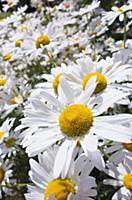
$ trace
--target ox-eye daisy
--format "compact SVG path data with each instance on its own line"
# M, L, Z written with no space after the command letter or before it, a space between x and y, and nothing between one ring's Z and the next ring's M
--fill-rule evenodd
M76 200L92 200L94 196L95 197L97 193L95 187L96 187L95 178L89 176L89 172L91 171L91 167L90 166L86 168L82 168L82 158L81 160L77 159L77 160L72 162L70 168L65 176L62 174L59 176L55 176L53 172L53 168L52 167L54 163L55 152L56 151L51 149L44 153L45 154L40 154L38 157L39 163L32 159L30 159L30 164L31 170L29 171L29 175L31 179L31 180L34 184L34 186L28 186L28 192L29 193L25 194L26 200L37 200L35 199L44 200Z
M118 16L119 18L120 19L118 20L123 21L124 17L124 13L131 11L132 11L132 4L128 4L130 5L124 5L120 7L115 7L117 6L112 7L112 10L108 12L104 12L103 15L104 15L102 19L102 21L108 23L108 25L110 25L115 21Z
M57 39L60 35L60 34L57 28L53 23L49 23L47 27L42 28L38 28L33 32L31 36L29 35L23 42L22 47L27 56L31 54L32 56L35 55L42 55L44 50L48 51L56 47L57 43Z
M16 144L17 146L20 142L18 138L19 134L19 132L11 131L10 130L9 136L4 139L3 143L0 144L0 155L4 158L6 156L10 157L13 153L15 156L16 152Z
M51 74L43 74L42 77L48 81L37 85L39 87L44 89L45 91L48 90L48 92L54 94L52 93L58 94L59 81L61 76L64 76L67 81L69 81L70 84L74 91L76 95L83 93L83 91L87 89L87 84L91 77L96 76L97 78L97 84L96 88L94 92L96 94L103 92L102 95L107 93L108 96L110 92L111 93L112 93L118 90L125 90L127 93L124 92L124 97L128 96L129 95L129 90L131 89L128 89L119 84L114 83L118 82L123 80L127 78L125 77L132 72L130 65L120 65L119 61L114 64L113 59L108 57L106 60L101 60L98 62L93 62L89 56L82 58L77 60L77 63L72 63L68 66L62 64L62 66L51 70ZM36 89L33 93L33 94L36 93Z
M132 158L128 157L127 157L124 162L125 163L120 163L118 166L111 163L108 163L107 166L106 173L114 179L108 179L104 180L104 184L106 184L114 186L118 186L121 188L113 195L112 200L131 200L132 198Z
M63 74L66 79L69 80L70 85L72 86L77 94L81 93L84 90L88 88L86 87L88 82L91 77L96 76L97 78L97 86L94 92L96 94L100 93L101 92L107 93L109 95L108 93L111 93L116 91L119 90L123 89L123 88L114 82L118 82L123 80L127 77L125 76L129 74L132 72L130 65L121 65L121 63L120 62L114 63L113 62L112 58L108 58L107 60L101 60L97 62L93 62L91 58L87 56L87 57L82 58L77 60L77 63L72 63L69 67L63 66L65 65L62 66L63 70ZM124 94L125 96L128 94Z
M54 94L55 92L55 94L59 93L57 92L58 90L59 78L62 74L62 68L60 67L55 67L57 68L52 68L51 70L51 74L43 74L42 77L43 78L47 81L42 83L37 84L37 90L33 90L32 95L37 92L38 92L38 88L42 88L43 89L49 93Z
M34 156L41 152L45 150L50 146L54 144L58 141L63 142L59 149L55 161L55 169L57 169L59 174L65 163L68 157L69 163L71 159L74 151L79 144L82 148L86 155L88 156L89 152L93 152L97 151L98 140L97 136L115 141L122 142L130 143L132 138L131 130L119 123L123 120L125 122L132 119L132 115L128 114L122 114L114 116L98 116L101 114L114 102L122 97L122 93L119 91L110 95L106 98L102 99L100 95L98 98L91 97L95 89L96 85L96 77L92 77L88 84L88 88L82 95L78 97L74 96L73 92L69 85L62 76L60 80L59 95L59 100L44 91L40 93L40 95L35 98L31 98L31 106L32 107L28 106L25 111L25 117L22 121L22 126L27 128L32 129L32 134L27 131L27 137L26 135L26 131L24 131L25 137L22 143L24 147L27 147L26 151L30 156ZM61 167L58 161L61 159L63 160ZM94 159L96 159L96 155L95 153Z
M8 137L9 135L10 129L12 128L14 121L14 119L6 119L0 127L0 143L2 143L4 139Z
M12 165L10 163L9 165L9 160L7 160L4 162L1 158L0 160L0 185L5 185L10 183L10 180L9 179L12 175L12 170L11 169ZM7 188L9 187L1 187L0 190L0 199L4 199L2 197L2 192L3 190L6 194L9 189Z
M106 149L106 153L111 154L110 158L109 156L109 161L118 164L124 160L126 156L128 156L132 157L132 143L121 143L113 142L111 146Z

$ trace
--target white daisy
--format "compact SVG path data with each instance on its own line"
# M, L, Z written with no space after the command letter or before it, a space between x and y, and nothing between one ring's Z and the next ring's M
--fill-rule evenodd
M31 55L32 57L32 59L37 57L41 55L43 57L44 57L43 54L44 50L47 50L48 48L48 51L52 49L54 46L54 49L57 45L57 39L60 34L60 28L59 31L55 25L56 24L50 23L46 26L48 27L44 27L40 26L36 28L32 34L27 37L26 38L23 42L22 45L23 53L24 51L26 55Z
M14 6L16 6L18 4L19 0L6 0L6 4L3 5L3 11L6 12L6 11ZM2 1L3 1L4 0L2 0Z
M0 154L2 157L3 158L8 155L9 158L12 154L15 155L16 153L16 145L20 144L19 137L19 132L16 132L12 130L9 134L8 137L6 137L0 145Z
M102 21L108 23L108 25L110 25L115 21L118 16L119 18L120 19L118 20L123 21L124 17L124 13L130 11L132 11L132 4L128 4L130 5L124 5L120 7L115 7L117 6L112 7L112 10L108 12L104 12L103 15L104 15L102 19Z
M131 65L121 65L120 62L114 63L113 64L113 60L110 58L105 59L107 60L101 60L97 62L93 62L90 57L86 56L88 57L82 58L77 60L77 64L74 63L70 64L70 66L69 67L63 66L63 75L69 82L71 86L77 94L79 94L84 90L87 88L87 83L90 78L94 76L97 76L97 86L94 93L97 94L103 91L104 95L105 95L106 92L108 94L114 92L118 90L125 89L121 87L121 85L114 83L121 81L126 78L126 75L130 74L132 70L130 66ZM127 96L127 93L124 93L125 96Z
M5 117L17 107L23 103L24 103L25 100L29 94L30 90L30 85L26 83L26 82L22 80L24 79L19 79L19 81L18 81L15 76L14 78L13 76L7 79L6 84L5 84L1 93L3 93L2 97L1 98L5 100L4 105L2 111L2 118L4 118Z
M14 119L9 118L11 119L6 119L0 127L0 143L2 143L4 139L8 137L10 132L11 127L12 128L14 121Z
M125 143L119 143L113 142L111 146L107 148L105 149L107 150L105 150L107 154L110 154L109 160L110 162L114 162L114 163L118 164L124 160L126 156L128 156L132 157L132 143L127 143L129 144Z
M102 18L98 16L97 18L92 19L92 20L89 25L88 28L88 30L87 31L90 38L98 37L99 36L106 32L108 29L105 24L102 23L101 19Z
M64 76L66 80L67 79L77 95L83 92L87 87L87 83L91 77L96 76L97 76L97 86L95 90L95 94L99 94L98 93L103 91L105 95L105 93L111 93L121 89L129 92L130 91L125 89L128 89L114 82L118 82L123 80L123 78L126 79L126 76L132 72L130 65L120 65L120 64L119 60L116 64L113 64L113 60L109 57L105 60L101 60L98 62L93 62L90 57L86 56L88 57L82 58L77 60L77 64L73 63L69 64L69 66L62 64L62 66L51 70L51 74L46 74L42 75L43 78L47 80L47 82L42 83L38 84L38 87L40 87L46 90L50 90L48 92L53 94L53 93L57 94L58 92L59 80L61 76ZM124 97L129 95L128 94L130 93L124 93Z
M0 185L4 185L3 186L10 183L10 178L12 175L12 170L11 169L12 165L10 163L9 165L9 160L7 160L4 162L1 158L0 160ZM1 187L0 190L0 199L2 199L2 192L3 190L6 194L8 192L8 188L6 187Z
M46 82L40 83L36 85L37 90L34 91L33 89L32 96L38 92L38 88L42 88L43 89L49 93L54 94L55 92L55 94L59 93L57 91L59 82L59 78L62 74L62 70L61 67L55 67L57 68L53 68L52 67L51 72L50 74L44 74L43 73L42 78L46 80Z
M107 164L107 168L105 172L114 179L108 179L104 180L104 184L115 186L119 186L121 188L113 195L112 200L131 200L132 198L132 159L131 157L127 157L124 162L125 163L121 163L117 166L111 163L109 163Z
M95 187L96 187L95 178L94 178L88 175L91 171L91 167L83 168L83 159L80 160L79 158L75 161L72 162L67 174L63 173L59 176L54 175L52 165L53 167L55 155L55 150L48 150L48 152L43 153L45 154L40 154L38 157L39 163L32 159L30 159L30 164L31 170L29 171L29 175L31 179L31 180L34 184L34 186L28 186L28 192L29 193L25 194L26 200L37 200L35 199L44 200L62 200L60 199L67 200L92 200L94 196L95 197L97 193Z
M25 111L25 117L22 121L22 127L28 127L26 137L26 130L24 131L25 137L22 143L24 147L27 147L26 151L30 156L34 156L41 152L45 150L50 146L54 144L59 141L63 142L57 154L55 162L55 170L57 169L59 174L65 163L67 159L71 160L74 151L78 144L81 146L85 154L88 156L90 155L92 161L96 160L96 163L100 163L102 159L97 149L98 144L98 140L97 136L115 141L122 142L130 143L132 138L131 130L121 124L122 120L125 122L132 120L132 116L129 114L122 114L114 116L98 116L101 114L112 104L122 96L121 92L112 93L111 96L106 96L108 97L103 99L100 95L98 98L90 97L93 93L95 89L96 85L96 77L93 77L88 84L88 90L78 97L74 96L74 94L68 83L62 78L60 79L59 96L59 100L44 91L40 93L39 98L30 98L31 104ZM59 162L60 158L63 159L63 163L60 168ZM29 130L33 131L29 135ZM46 100L47 104L44 104Z
M93 0L91 4L86 6L87 7L80 8L80 10L79 11L75 11L71 14L75 17L85 15L92 12L97 8L99 7L100 3L101 2L97 0Z

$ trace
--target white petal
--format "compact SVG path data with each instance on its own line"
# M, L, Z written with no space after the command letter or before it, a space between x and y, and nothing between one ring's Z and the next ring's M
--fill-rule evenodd
M122 182L117 180L111 179L107 179L103 181L103 184L107 185L118 186L122 186Z
M94 152L89 152L89 156L91 159L91 160L97 169L102 170L100 171L104 170L105 166L105 163L102 156L100 151L98 150Z
M70 165L73 157L73 153L77 144L77 141L73 141L72 140L71 145L68 150L67 152L67 156L65 164L64 170L62 170L62 172L61 177L64 178L67 176Z
M118 102L118 100L120 100L128 95L128 94L125 93L121 91L119 91L116 89L108 89L110 90L105 90L105 92L101 94L102 98L102 102L99 106L99 104L93 108L94 117L95 116L99 115L101 114L106 111L107 111L108 108L112 106L113 106L114 103Z
M98 141L97 137L92 134L93 133L89 133L85 136L83 137L85 138L81 139L81 142L80 140L83 149L86 154L87 155L88 155L88 151L96 151L97 149Z
M60 79L60 86L67 100L67 104L68 103L70 104L74 102L74 92L67 81L62 77Z
M106 123L100 121L100 123L96 122L93 123L94 128L94 132L101 137L104 138L114 141L118 142L127 143L131 143L132 139L132 134L131 129L124 127L126 126L118 125L114 124Z
M64 142L60 147L57 153L55 160L54 168L53 173L54 173L54 177L57 178L59 177L64 167L67 157L68 150L71 144L71 141L67 140L64 141Z
M96 121L100 121L100 120L104 122L115 123L116 120L116 123L123 123L132 121L132 115L130 114L115 114L117 115L106 116L102 116L96 117L95 121L96 119Z
M89 99L92 95L95 89L97 84L96 81L97 77L95 76L91 77L91 78L88 82L86 87L80 98L80 103L87 104L89 100Z
M63 105L53 96L43 91L41 93L46 100L48 101L58 109L58 110L62 110L63 109Z

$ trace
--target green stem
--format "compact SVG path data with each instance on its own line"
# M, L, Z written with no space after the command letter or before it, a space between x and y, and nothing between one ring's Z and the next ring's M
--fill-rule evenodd
M124 43L123 44L124 48L125 48L127 36L126 29L127 16L125 12L124 15Z
M47 49L46 48L46 53L54 67L57 67L57 65L53 58L53 56L49 53Z

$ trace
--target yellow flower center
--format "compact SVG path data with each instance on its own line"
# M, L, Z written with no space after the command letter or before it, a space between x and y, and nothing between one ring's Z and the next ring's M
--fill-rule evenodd
M88 74L83 78L82 85L83 89L85 89L87 83L90 79L91 77L96 76L97 78L96 83L97 81L97 85L94 92L96 94L100 92L106 88L107 86L107 81L105 77L101 73L97 72L93 72Z
M59 123L61 131L65 134L70 137L77 137L86 134L88 130L89 130L92 125L93 121L93 117L92 112L89 108L84 105L80 104L76 104L66 107L61 113L59 117Z
M132 190L132 174L126 174L123 178L123 182L125 187L130 190Z
M52 86L53 84L53 88L56 93L58 92L58 88L60 76L63 74L61 73L57 75L53 81Z
M0 168L0 183L2 183L2 181L3 181L5 176L5 172L1 166Z
M123 12L123 10L120 6L118 9L118 12Z
M65 3L63 4L65 8L70 8L71 4L67 3Z
M6 61L10 60L11 58L11 54L7 54L3 56L3 60Z
M9 139L5 141L5 144L7 148L10 148L14 146L16 142L16 139L12 137L13 138L9 138Z
M132 143L123 143L123 147L129 151L132 151Z
M12 1L8 1L8 3L6 3L10 6L14 4L13 3Z
M15 97L12 97L11 100L11 104L16 104L16 100Z
M49 44L50 42L50 40L48 36L44 35L43 35L39 37L38 37L35 43L36 47L39 48L42 46L40 45L44 45L44 46Z
M6 81L7 80L2 80L1 78L0 82L0 86L1 86L5 85Z
M5 134L3 131L0 131L0 139L2 139Z
M63 32L65 33L63 34L68 35L68 31L67 30Z
M21 45L22 40L16 40L15 43L15 47L20 47Z
M124 45L122 44L118 46L119 49L123 49L124 47Z
M23 25L20 27L21 31L27 31L28 29L29 28L25 25Z
M111 66L106 66L106 69L107 71L110 70Z
M53 181L49 182L44 193L44 200L48 200L51 195L55 197L58 200L67 200L67 198L70 192L71 193L75 194L75 192L74 183L69 179L54 179L56 180L51 180Z
M81 38L77 37L73 39L74 42L78 42L80 39Z

